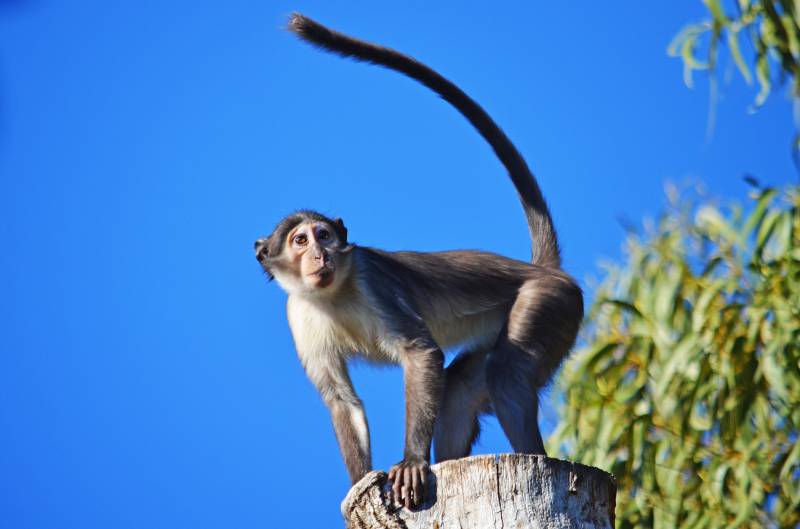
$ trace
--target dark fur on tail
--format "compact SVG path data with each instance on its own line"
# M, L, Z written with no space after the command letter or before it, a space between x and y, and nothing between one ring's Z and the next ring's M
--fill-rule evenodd
M511 179L518 193L525 212L532 241L532 262L538 265L555 268L560 267L560 254L556 235L548 208L536 180L518 150L482 107L454 84L427 66L410 57L392 49L362 41L334 31L298 13L293 13L288 24L290 30L305 40L325 50L347 57L383 66L400 72L420 82L438 94L456 108L478 131L485 138L508 171Z

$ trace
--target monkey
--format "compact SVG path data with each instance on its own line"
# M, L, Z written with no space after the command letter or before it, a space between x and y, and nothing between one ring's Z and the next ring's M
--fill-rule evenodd
M552 218L539 186L522 155L486 111L457 86L427 66L395 50L346 36L295 12L287 25L296 36L325 51L398 71L428 87L458 110L490 145L509 174L525 213L531 240L531 261L526 262L483 251L463 250L424 253L408 251L391 252L350 243L344 222L307 209L298 211L281 220L269 236L255 241L255 254L265 273L287 292L287 317L300 362L330 411L339 448L353 485L371 469L370 437L363 404L355 392L346 366L356 354L371 362L399 364L403 371L405 402L404 457L389 470L393 502L411 509L424 503L432 444L436 462L468 456L479 434L479 416L495 414L515 453L546 454L538 423L539 394L574 344L584 310L582 292L576 281L561 269L560 250ZM446 369L444 351L458 351Z

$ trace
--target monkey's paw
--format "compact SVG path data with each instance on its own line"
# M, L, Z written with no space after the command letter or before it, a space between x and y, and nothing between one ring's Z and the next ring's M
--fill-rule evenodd
M421 505L424 500L425 485L429 471L429 463L423 459L410 458L406 458L392 467L387 475L392 484L393 502L397 505L404 505L408 508Z

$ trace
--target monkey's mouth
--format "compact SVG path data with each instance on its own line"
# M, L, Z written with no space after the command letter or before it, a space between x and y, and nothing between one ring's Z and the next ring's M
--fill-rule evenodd
M333 275L335 271L335 267L331 264L327 264L314 271L307 275L314 277L318 277L324 279L328 278Z
M326 266L308 275L316 280L314 285L318 288L325 288L329 286L333 283L334 277L334 268L332 267Z
M319 277L324 279L328 277L333 275L334 271L333 267L325 267L320 269L309 274L308 275L315 277Z

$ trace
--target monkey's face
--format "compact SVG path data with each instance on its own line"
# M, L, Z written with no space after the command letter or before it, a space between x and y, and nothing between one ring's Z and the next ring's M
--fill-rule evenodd
M270 258L270 239L259 240L256 244L257 257L266 271L272 275L287 292L301 294L315 294L336 290L346 276L350 266L350 248L339 234L342 230L325 221L313 220L306 220L299 223L286 233L281 247L271 251L279 250L281 254Z

